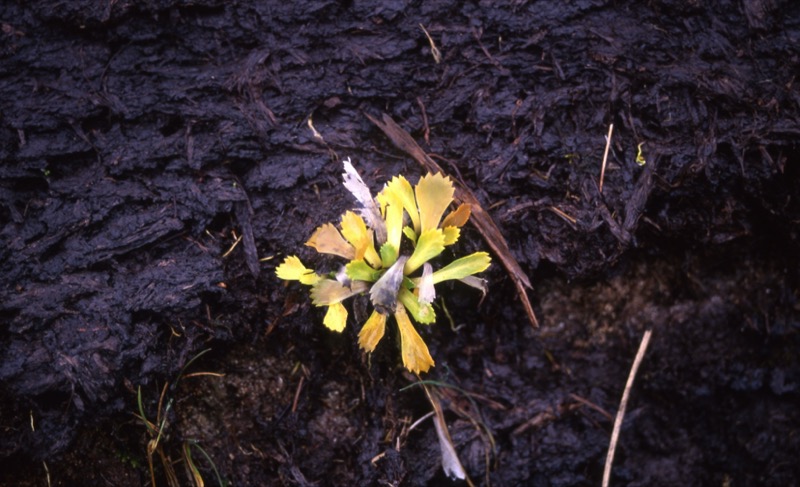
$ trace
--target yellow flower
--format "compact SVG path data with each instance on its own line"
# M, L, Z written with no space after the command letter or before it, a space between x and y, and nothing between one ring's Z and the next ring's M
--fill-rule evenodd
M478 252L456 260L435 271L430 261L441 254L446 246L454 244L460 237L461 229L469 219L472 208L466 203L445 215L456 191L451 180L441 174L426 174L413 187L402 175L392 178L375 199L348 159L344 163L344 184L360 204L360 208L342 214L339 230L329 222L318 227L306 244L321 253L342 257L349 261L336 272L321 276L305 267L296 256L287 257L276 270L277 277L287 280L296 280L311 287L312 304L328 307L322 324L334 331L340 332L346 327L348 313L342 302L354 295L369 292L374 311L359 332L359 346L370 354L384 336L388 316L393 315L398 326L403 364L410 372L419 373L428 371L434 362L425 343L413 326L409 314L419 324L432 324L437 320L432 304L436 295L435 284L447 280L457 279L486 292L485 281L473 276L489 267L491 260L486 252ZM414 276L421 266L421 275ZM404 235L409 242L403 244Z

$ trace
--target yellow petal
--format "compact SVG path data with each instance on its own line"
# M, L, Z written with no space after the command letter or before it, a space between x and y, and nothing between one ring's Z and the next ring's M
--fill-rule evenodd
M347 211L341 218L342 235L355 248L355 259L365 259L372 265L377 267L381 265L380 258L375 249L372 231L367 229L366 225L362 217L351 211Z
M423 232L418 239L416 247L413 253L406 263L403 274L408 275L412 273L430 259L440 254L444 249L445 238L442 229L431 229Z
M394 249L399 252L403 229L403 207L396 201L394 201L386 207L386 221L387 239L386 244L390 246ZM390 266L395 262L383 262L383 266Z
M362 241L366 239L367 235L367 228L365 223L361 217L352 211L346 211L341 218L341 222L342 234L347 241L357 248Z
M312 285L321 279L314 271L305 267L297 256L289 256L284 259L283 263L276 268L276 274L280 279L289 280L297 280L306 285Z
M333 331L342 332L346 325L348 313L345 307L340 303L337 303L330 305L323 321L325 326Z
M317 306L324 306L338 303L352 296L368 290L368 284L361 281L353 281L349 287L345 286L336 280L330 279L322 279L313 285L310 292L312 299L312 303Z
M441 224L442 228L453 226L456 227L461 227L465 225L471 214L471 205L463 202L457 209L449 213L443 220Z
M355 256L355 250L353 246L345 240L335 226L329 223L326 223L315 230L311 237L306 243L306 245L314 248L320 253L337 255L345 258L351 261Z
M454 188L450 179L437 173L436 175L429 174L421 178L415 189L417 204L419 208L420 216L421 232L437 228L444 212L453 200Z
M447 280L456 279L460 279L483 271L490 265L491 260L487 252L477 252L467 256L456 260L433 273L433 280L434 284Z
M367 245L364 252L364 257L370 265L377 268L382 266L382 262L381 258L376 249L374 243L374 234L372 230L368 230Z
M362 328L359 334L359 346L367 352L372 352L384 335L385 331L386 315L385 315L374 310L372 314Z
M401 353L404 366L410 371L414 373L427 372L431 366L435 365L426 345L415 329L410 321L402 304L398 303L395 313L395 317L399 328L401 340Z
M402 176L396 176L387 184L383 190L384 193L391 193L391 198L399 202L404 209L409 215L415 232L419 233L420 229L420 218L414 193L410 183Z
M443 227L444 239L444 245L446 246L454 244L458 239L460 235L460 228L453 226L449 226L447 227Z

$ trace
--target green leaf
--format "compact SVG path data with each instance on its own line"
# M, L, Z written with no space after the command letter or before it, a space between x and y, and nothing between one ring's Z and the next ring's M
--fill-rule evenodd
M398 293L398 299L419 324L433 324L436 320L435 312L431 304L421 305L417 297L410 291L404 288L401 288Z
M444 244L445 238L442 230L437 228L431 230L423 231L419 238L415 249L412 255L405 264L404 274L409 275L430 259L439 255L444 249Z
M380 251L382 263L383 268L388 268L392 266L396 261L398 257L398 249L392 245L388 243L381 246Z
M417 239L417 235L415 231L411 227L407 226L406 225L403 229L403 233L412 243L416 244Z
M346 265L345 268L346 273L349 278L354 281L362 281L373 282L377 280L381 271L373 269L372 267L363 260L359 259L351 262Z
M477 252L467 256L456 260L444 267L433 273L433 282L436 284L446 280L459 279L484 271L491 264L491 259L487 252Z

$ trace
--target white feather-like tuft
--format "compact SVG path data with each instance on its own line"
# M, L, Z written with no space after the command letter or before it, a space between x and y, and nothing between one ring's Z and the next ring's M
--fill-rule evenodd
M422 306L432 303L436 296L433 280L433 273L431 264L426 262L423 266L423 273L419 285L419 295L418 300Z
M343 161L344 169L343 178L345 188L349 191L363 207L357 211L364 219L367 225L372 228L379 243L385 243L387 237L386 228L375 200L372 196L368 187L364 182L352 164L349 157Z

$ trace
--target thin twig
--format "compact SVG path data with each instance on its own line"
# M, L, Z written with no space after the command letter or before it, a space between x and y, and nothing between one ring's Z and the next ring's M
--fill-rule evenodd
M571 216L565 212L554 206L551 206L547 208L549 209L553 212L560 217L573 225L577 224L577 220L576 218Z
M231 246L222 256L223 259L228 257L242 240L243 238L243 234L237 237L234 242Z
M613 122L609 127L606 144L603 157L599 182L599 192L602 193L604 177L608 155L610 147L613 130Z
M609 483L613 459L630 393L638 370L649 343L652 331L651 329L645 331L630 371L617 413L611 437L605 465L603 478L602 487L608 487Z
M426 110L423 102L421 97L417 97L416 100L421 112L422 119L423 123L423 137L425 141L426 145L430 146L430 129L427 116Z
M571 393L570 396L571 397L580 403L598 412L610 421L613 421L613 416L603 408L596 404L583 397L573 393Z
M303 387L305 376L301 375L298 385L296 389L292 405L291 413L295 413L297 410L300 394Z

